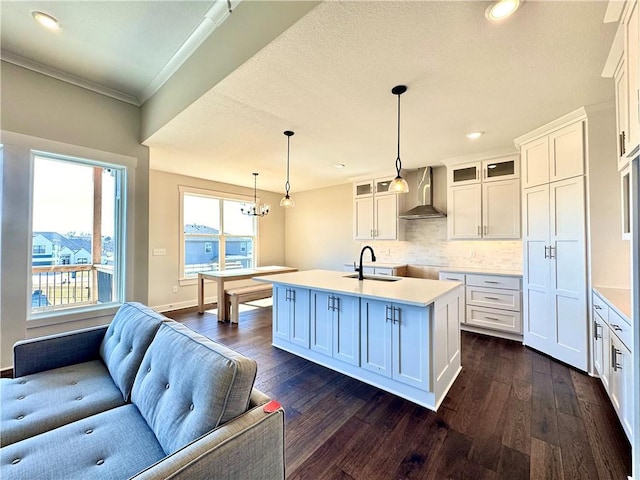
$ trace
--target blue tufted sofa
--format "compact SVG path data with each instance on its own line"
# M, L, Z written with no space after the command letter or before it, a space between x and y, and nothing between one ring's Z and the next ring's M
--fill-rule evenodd
M127 303L122 306L108 326L20 342L14 348L14 379L0 379L0 476L3 480L35 478L124 479L199 479L273 479L284 478L284 411L266 396L253 388L257 367L255 362L138 303Z

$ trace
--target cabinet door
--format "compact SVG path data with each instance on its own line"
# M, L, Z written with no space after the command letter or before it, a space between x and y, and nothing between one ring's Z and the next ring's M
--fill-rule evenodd
M520 237L520 188L518 179L495 182L483 183L482 188L482 194L483 238L488 239L516 239Z
M549 184L523 189L523 303L524 325L524 343L534 348L545 351L550 340L554 329L553 312L550 307L549 297L551 292L550 279L550 271L551 267L548 253L549 239Z
M541 138L528 143L522 146L521 150L522 170L522 184L523 188L527 188L543 184L549 182L549 141L547 136Z
M388 194L386 195L376 195L374 198L374 238L381 240L393 240L397 238L397 194Z
M393 341L392 345L393 353L393 379L406 384L425 390L429 390L429 354L430 350L429 335L430 322L426 317L428 309L399 304L394 304L392 316L393 322Z
M628 69L627 81L628 79L628 127L629 131L627 144L628 152L633 151L640 142L640 91L639 70L638 65L640 65L640 36L639 13L640 7L638 1L636 0L629 3L629 11L627 15L627 30L625 48L627 65L634 65L637 67Z
M383 375L387 377L391 377L392 366L391 333L391 328L392 324L390 314L390 304L381 301L361 299L361 303L360 308L361 368Z
M323 292L311 291L311 325L310 346L311 350L322 353L328 356L332 356L333 350L333 312L331 308L334 303L335 295Z
M481 237L481 184L475 184L458 187L453 187L449 188L448 213L447 219L448 235L449 239L472 239Z
M273 336L289 342L290 336L290 304L287 300L287 287L279 286L274 286L273 291L273 317L272 322Z
M449 186L455 186L479 183L481 179L481 162L468 163L470 164L457 165L449 169Z
M621 347L622 351L620 361L622 364L622 377L624 395L622 403L622 413L621 422L631 443L633 444L633 430L635 410L634 406L633 369L633 357L628 349L622 344Z
M519 178L519 164L517 156L510 158L502 158L482 161L482 181L485 182L498 181L502 180L515 179Z
M287 294L288 302L290 305L289 309L290 315L290 341L309 349L310 341L309 289L289 288Z
M393 195L397 195L393 192L389 191L392 179L392 177L388 178L374 180L374 195L382 195L386 194Z
M370 180L360 182L354 184L354 198L371 197L374 192L374 183Z
M560 360L584 371L588 370L588 332L586 292L587 291L586 272L585 222L584 177L580 176L559 182L550 183L550 224L551 306L553 315L549 318L555 318L553 350L545 352Z
M551 182L566 179L584 174L584 140L583 129L584 123L580 121L549 134L550 164L549 181Z
M614 76L616 111L617 139L618 155L619 159L618 164L619 166L625 162L626 140L628 133L627 123L628 121L628 91L626 65L623 53L615 70Z
M336 296L334 301L333 348L333 357L353 365L359 366L360 360L360 335L359 308L359 298L348 296Z
M609 379L610 385L609 395L615 410L622 422L622 405L624 405L625 395L624 360L623 354L626 349L615 335L611 332L608 353L610 356L610 375Z
M593 313L594 319L593 327L594 329L593 335L594 351L594 367L600 378L606 391L609 391L609 370L610 366L609 357L609 328L595 310Z
M360 198L356 198L354 202L354 239L359 240L373 239L374 219L374 200L372 196L368 197Z

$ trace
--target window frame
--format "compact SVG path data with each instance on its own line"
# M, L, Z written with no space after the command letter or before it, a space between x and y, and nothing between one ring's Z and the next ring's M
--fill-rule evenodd
M27 322L39 323L46 320L45 324L57 323L56 318L60 317L60 319L73 318L77 315L84 315L88 312L96 312L120 307L126 300L127 238L128 206L127 197L130 166L126 164L120 164L102 160L76 156L35 149L30 149L30 203L28 227L31 256L28 268L33 269L33 224L34 192L34 175L36 158L39 157L49 160L66 162L91 168L111 169L116 172L119 178L115 183L114 230L112 238L116 239L114 253L116 260L113 265L113 273L114 281L111 302L90 304L83 303L76 307L61 307L43 311L33 312L30 303L27 309ZM28 276L27 289L29 301L33 290L33 272L27 272ZM87 157L91 156L89 151ZM47 320L52 318L53 322Z
M205 235L208 237L218 239L219 251L219 257L223 266L226 254L225 249L226 240L230 238L245 238L249 236L245 235L230 235L224 234L224 210L222 202L226 200L253 203L253 196L242 195L225 192L179 185L179 267L178 278L180 286L187 285L191 285L197 282L197 273L190 275L185 275L185 258L186 252L184 226L184 195L190 195L211 198L220 201L220 233L217 235ZM259 223L256 216L253 219L253 257L252 262L253 266L258 264ZM256 201L259 203L260 199L256 197Z

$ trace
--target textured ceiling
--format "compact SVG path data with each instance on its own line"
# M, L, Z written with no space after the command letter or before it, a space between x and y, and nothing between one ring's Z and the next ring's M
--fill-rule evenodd
M57 1L1 1L0 39L3 54L9 53L78 78L120 93L135 100L140 98L145 90L165 65L194 31L214 1ZM60 22L62 28L57 33L44 29L33 20L31 13L35 9L55 16Z
M286 128L297 132L291 140L291 193L347 182L349 177L380 171L392 173L396 152L396 97L389 92L394 85L405 83L409 89L402 97L401 159L406 169L437 164L444 159L483 152L512 149L514 138L579 107L614 100L613 80L600 77L616 26L602 23L607 2L525 1L515 16L500 24L489 23L483 15L488 2L328 2L319 5L270 44L144 142L152 147L152 168L250 186L253 171L259 172L258 188L283 190L286 155ZM483 130L487 134L475 141L467 140L465 132ZM343 162L347 168L338 171L332 165Z

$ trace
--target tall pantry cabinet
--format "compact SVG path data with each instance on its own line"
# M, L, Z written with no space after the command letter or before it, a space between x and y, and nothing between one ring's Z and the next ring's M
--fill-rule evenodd
M588 122L586 111L582 108L515 140L516 145L521 151L522 207L524 343L584 371L589 370L589 341L587 305L587 275L585 170Z

